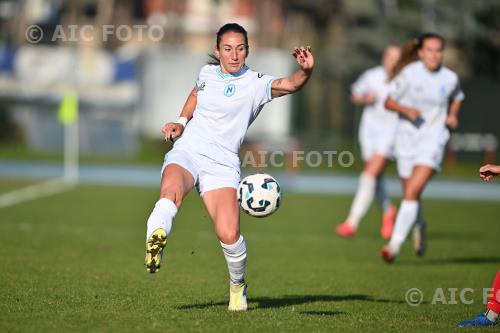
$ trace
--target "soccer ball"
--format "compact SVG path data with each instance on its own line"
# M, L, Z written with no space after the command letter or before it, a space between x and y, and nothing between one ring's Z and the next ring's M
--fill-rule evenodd
M265 217L270 215L276 211L279 208L281 199L281 191L278 182L271 176L268 174L260 173L247 176L240 183L237 192L237 198L243 211L252 216L257 217Z

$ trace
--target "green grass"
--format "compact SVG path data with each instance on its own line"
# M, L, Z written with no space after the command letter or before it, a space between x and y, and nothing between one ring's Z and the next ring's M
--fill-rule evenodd
M282 209L266 220L242 216L242 231L247 241L248 257L249 311L245 313L230 313L226 310L228 298L228 278L223 255L206 213L197 195L190 194L174 223L174 228L168 243L164 265L158 274L147 274L143 265L145 221L156 199L157 191L153 189L114 187L82 186L75 190L0 210L0 332L342 332L457 332L453 325L482 311L482 288L490 287L494 274L500 267L499 221L500 207L497 203L470 203L446 201L425 201L425 213L429 223L429 254L423 259L416 258L408 243L394 265L386 265L379 257L379 249L383 243L378 234L378 211L374 208L370 211L356 238L352 240L340 239L333 234L333 227L345 217L351 198L344 197L285 194ZM431 304L436 288L442 288L449 301L448 288L473 288L474 292L466 295L474 304ZM410 288L420 288L424 294L424 304L412 308L405 301L405 293Z
M139 143L139 148L137 153L128 155L123 153L115 154L106 153L98 154L85 154L80 152L80 161L83 163L109 164L134 164L157 165L163 161L163 155L172 148L172 143L166 143L160 140L146 139L142 139ZM48 162L61 162L64 160L63 151L36 151L23 144L12 142L0 142L0 155L3 159Z

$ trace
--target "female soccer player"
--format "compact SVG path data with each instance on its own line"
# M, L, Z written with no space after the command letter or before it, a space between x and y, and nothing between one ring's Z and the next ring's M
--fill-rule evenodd
M176 140L173 149L166 154L162 170L160 196L147 222L146 247L146 256L145 263L148 272L155 273L160 267L160 260L172 225L172 221L181 205L183 199L195 185L198 189L212 221L226 260L230 277L230 299L228 309L232 311L243 311L247 309L246 288L244 277L246 266L246 243L240 232L239 209L236 193L240 178L240 164L238 152L248 127L256 118L266 103L270 102L273 98L293 93L302 88L311 76L314 66L314 59L309 47L296 47L293 54L300 68L292 75L279 79L253 71L244 64L249 52L248 39L246 30L234 22L221 27L217 34L214 58L217 64L209 64L202 67L194 88L189 95L177 122L167 123L162 130L166 140Z
M391 88L385 104L386 108L399 113L400 117L396 138L395 153L399 175L402 180L404 195L396 219L394 230L388 245L383 247L381 252L383 259L387 262L392 262L397 255L410 230L414 226L414 246L418 255L423 255L425 251L425 239L423 219L417 215L422 215L420 209L420 196L425 186L435 172L439 171L444 151L445 145L449 138L448 126L453 129L458 126L458 114L464 95L460 88L459 80L456 74L441 64L443 60L444 39L436 33L426 33L420 36L416 45L421 60L407 65L391 83ZM415 225L416 220L423 225Z
M460 322L456 325L460 327L481 326L492 326L498 324L498 319L500 312L500 271L497 271L491 290L489 294L487 305L485 312L482 312L472 319Z
M479 314L475 317L473 319L460 322L457 326L461 327L476 326L492 326L498 324L498 317L500 313L500 271L497 271L488 300L486 311ZM483 166L479 170L481 179L485 181L490 181L492 178L500 176L500 165L494 165L488 164Z
M392 232L394 219L396 215L396 209L391 203L386 193L382 175L387 163L393 155L393 148L398 120L396 114L385 109L384 105L389 87L389 79L400 55L400 48L396 46L390 46L385 49L382 61L382 65L366 70L353 85L351 100L354 104L365 105L362 116L359 129L359 139L363 159L365 163L364 169L359 179L358 187L347 218L344 223L337 225L336 232L340 237L353 237L361 220L366 213L376 195L383 213L382 219L381 234L384 239L389 239Z

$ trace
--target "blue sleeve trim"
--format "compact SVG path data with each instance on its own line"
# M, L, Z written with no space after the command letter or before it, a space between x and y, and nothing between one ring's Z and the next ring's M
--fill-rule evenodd
M459 102L464 100L465 99L465 95L461 90L456 96L455 95L453 99L456 101L460 101Z
M274 78L272 79L270 79L267 84L266 88L268 99L268 101L270 101L274 98L272 98L271 90L271 86L273 81L277 79Z

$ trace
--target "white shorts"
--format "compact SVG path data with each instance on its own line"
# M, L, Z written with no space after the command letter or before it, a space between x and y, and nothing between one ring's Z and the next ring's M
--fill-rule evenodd
M399 133L396 141L395 154L397 161L397 168L399 176L406 179L411 177L414 167L418 165L427 166L438 172L441 170L441 165L444 155L446 144L448 138L446 135L439 138L432 139L428 137L417 135L412 135L408 133Z
M175 147L165 154L164 162L161 171L161 175L168 164L176 164L187 170L193 177L195 185L201 196L205 193L212 190L228 187L237 189L240 181L240 170L230 166L221 164L207 156L179 147Z
M381 155L389 159L393 158L394 152L394 144L395 140L396 132L395 128L375 128L372 126L362 126L359 130L359 139L361 150L362 157L364 161L368 161L375 155Z

